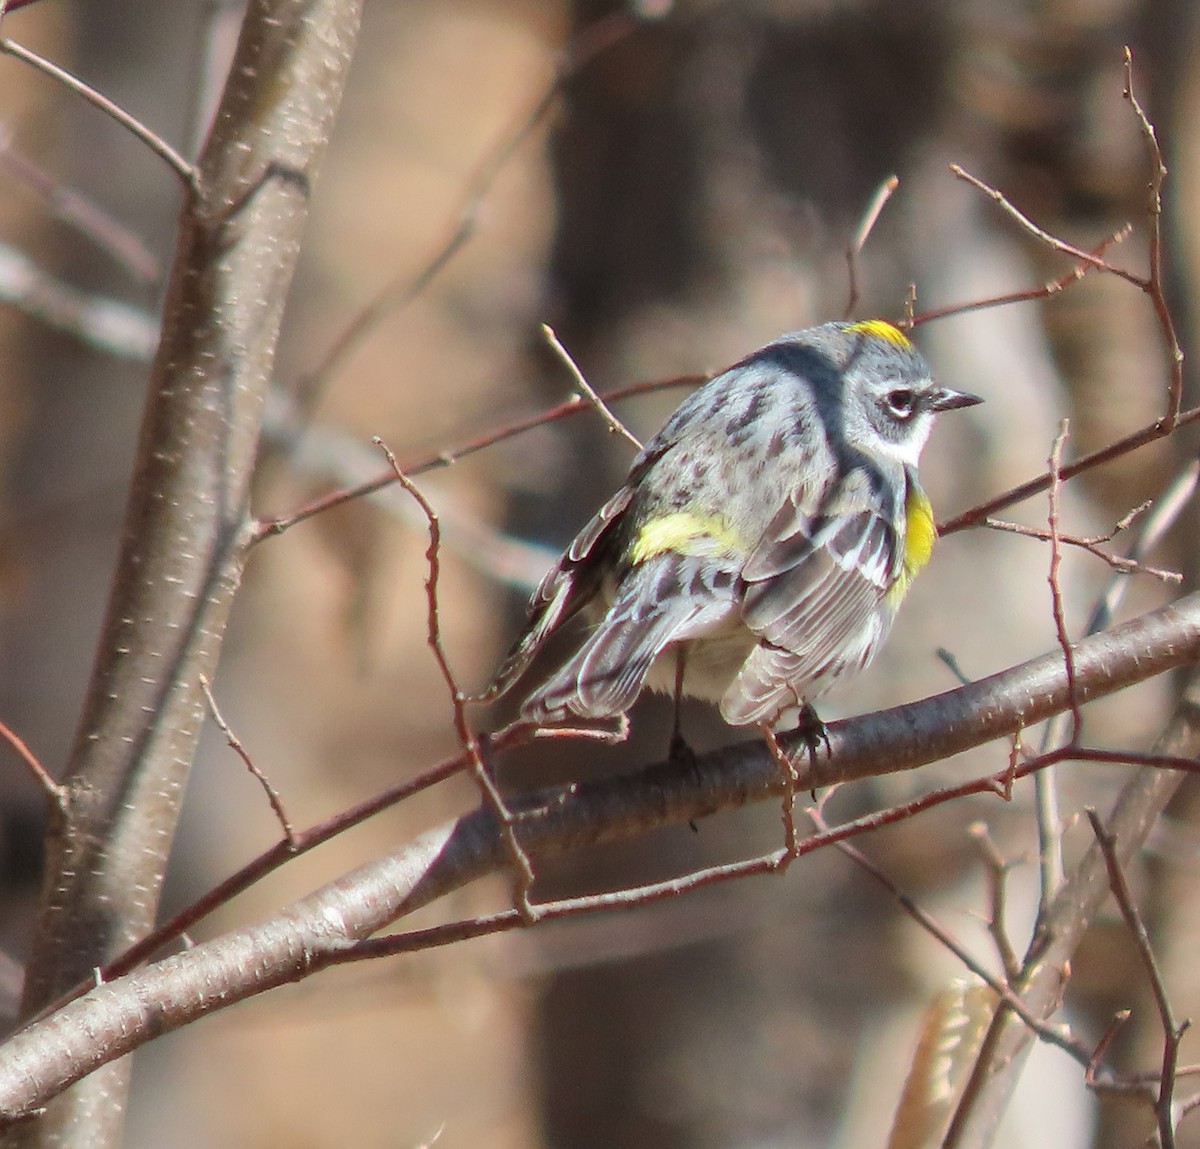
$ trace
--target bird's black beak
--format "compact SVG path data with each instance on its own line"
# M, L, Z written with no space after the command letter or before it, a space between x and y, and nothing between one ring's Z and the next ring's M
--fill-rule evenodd
M933 394L929 407L935 412L940 412L974 406L983 402L982 398L974 394L955 390L949 388L940 387Z

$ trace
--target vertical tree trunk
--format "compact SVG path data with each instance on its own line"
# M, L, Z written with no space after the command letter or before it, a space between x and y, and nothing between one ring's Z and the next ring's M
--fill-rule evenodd
M213 675L234 593L240 578L249 518L248 504L263 400L271 375L279 326L298 251L311 188L344 86L360 16L359 0L251 0L223 99L184 206L160 346L152 369L119 561L91 684L65 778L66 800L51 829L46 894L30 958L22 1012L30 1017L152 926L184 786L204 715L200 678ZM8 1136L4 1145L115 1146L120 1138L128 1065L120 1062L82 1082L50 1106L43 1117Z

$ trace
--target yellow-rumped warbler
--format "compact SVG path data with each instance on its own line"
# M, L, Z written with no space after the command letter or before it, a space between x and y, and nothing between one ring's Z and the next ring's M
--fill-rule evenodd
M930 557L935 535L932 509L917 479L918 458L938 412L975 405L979 397L940 386L909 339L886 320L831 323L778 338L692 392L634 459L626 482L586 525L543 580L531 599L529 620L484 698L494 698L512 687L550 636L584 607L598 620L566 663L532 691L522 706L522 717L541 722L614 717L628 709L644 686L713 701L730 724L774 723L787 708L803 707L840 677L865 667L886 636L909 583Z

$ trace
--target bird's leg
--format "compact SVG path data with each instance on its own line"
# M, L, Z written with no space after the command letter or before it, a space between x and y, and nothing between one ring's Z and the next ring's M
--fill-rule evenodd
M827 757L832 757L832 750L826 725L820 718L812 704L806 700L801 703L800 714L796 729L796 734L806 747L808 752L811 785L810 794L815 802L816 796L817 757L819 748L824 745Z
M673 696L673 722L672 733L669 745L669 760L680 761L688 762L694 760L695 755L683 736L681 714L684 679L686 667L686 646L681 644L674 647L675 659L675 678Z
M823 744L827 757L832 757L832 750L826 725L820 718L812 704L803 700L796 730L797 735L804 743L808 750L811 769L815 772L817 751Z

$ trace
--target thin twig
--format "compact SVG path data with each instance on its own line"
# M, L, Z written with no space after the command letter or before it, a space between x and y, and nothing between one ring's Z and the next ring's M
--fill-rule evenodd
M984 966L931 915L893 881L885 871L859 850L845 841L838 841L836 848L887 889L907 915L955 956L969 971L992 989L1006 1006L1013 1010L1039 1037L1065 1051L1083 1065L1088 1064L1092 1050L1074 1037L1069 1026L1052 1024L1035 1016L1020 997L1003 981L997 978ZM809 809L809 815L819 829L823 826L819 813Z
M1131 51L1127 46L1124 51L1125 80L1123 94L1133 110L1150 158L1151 172L1147 210L1149 234L1148 245L1148 274L1142 276L1115 265L1097 254L1086 252L1041 228L1016 208L1000 191L967 172L957 164L950 164L951 172L990 198L1025 230L1048 247L1121 278L1139 289L1150 299L1170 360L1167 412L1161 422L1166 434L1178 426L1182 405L1184 356L1179 344L1163 281L1163 248L1161 231L1162 191L1167 172L1156 132L1136 97L1133 87Z
M1079 263L1070 271L1037 287L1025 289L959 304L953 304L923 312L912 319L912 325L917 326L936 320L963 314L967 314L1017 303L1030 302L1053 297L1080 280L1091 271L1097 270L1095 263L1087 261ZM1088 255L1095 257L1102 256L1109 247L1122 242L1132 233L1132 225L1126 223L1092 249Z
M1058 544L1075 547L1095 556L1123 575L1144 574L1172 585L1179 585L1182 581L1181 573L1147 565L1125 555L1117 555L1103 549L1103 544L1111 541L1119 530L1128 525L1123 521L1113 532L1094 536L1081 536L1059 533L1057 539ZM1052 541L1052 533L1049 529L988 517L982 522L987 528L1047 542ZM1145 509L1149 504L1144 504L1138 511Z
M287 814L280 794L252 758L221 713L206 677L201 674L199 681L212 719L225 738L228 745L240 758L250 773L260 784L283 832L284 841L290 852L294 853L297 845L297 839L293 824Z
M1074 659L1066 624L1059 575L1062 553L1061 547L1060 508L1062 454L1070 425L1064 418L1052 447L1049 463L1052 479L1048 494L1048 538L1051 553L1048 575L1056 634L1063 656L1069 686L1072 729L1070 744L1078 743L1081 735L1082 719L1075 683ZM1039 921L1043 919L1065 879L1065 861L1063 854L1061 811L1057 783L1057 769L1053 766L1035 775L1034 804L1038 837L1039 889ZM1042 742L1043 750L1048 749L1049 725Z
M1124 67L1125 79L1123 95L1133 110L1148 151L1151 167L1147 210L1149 230L1148 249L1149 274L1144 289L1151 300L1170 359L1170 372L1166 421L1169 428L1175 425L1182 406L1184 356L1179 344L1163 281L1163 250L1161 229L1162 209L1162 189L1167 173L1157 135L1134 92L1131 50L1127 45L1124 50Z
M1161 1149L1174 1149L1176 1117L1173 1099L1177 1076L1176 1071L1180 1042L1191 1022L1176 1022L1168 993L1151 944L1148 931L1133 898L1116 852L1116 843L1093 807L1087 807L1086 812L1107 868L1110 887L1132 936L1148 977L1164 1033L1163 1059L1155 1110Z
M427 639L449 693L454 713L454 723L461 744L466 754L469 768L488 807L500 825L501 835L515 872L515 905L524 920L531 924L538 916L530 900L530 893L535 880L532 864L516 833L517 819L508 807L493 779L485 761L480 741L470 725L466 711L468 696L460 687L452 669L442 641L439 604L440 554L440 525L436 512L418 487L400 468L394 454L380 437L372 440L383 452L399 483L417 502L428 521L429 541L426 556L428 565L425 583L427 596Z
M968 833L976 844L987 871L990 896L990 907L987 924L1007 979L1012 984L1020 974L1020 963L1009 936L1006 919L1007 899L1007 875L1013 864L1004 859L991 836L985 822L974 822L968 828Z
M859 299L857 264L858 258L885 205L900 184L899 177L893 174L885 179L876 190L869 203L846 251L848 274L848 298L843 318L849 318L853 315Z
M1154 551L1177 522L1193 498L1200 476L1200 459L1193 458L1178 471L1151 506L1126 556L1129 560L1140 564L1144 556ZM1114 577L1093 611L1086 628L1086 634L1097 633L1109 626L1129 588L1128 580Z
M0 38L0 51L22 61L60 83L121 125L168 165L192 196L199 194L198 173L194 166L187 161L159 135L97 90L41 55L7 38Z
M620 714L611 727L605 726L563 725L549 726L543 723L532 723L523 719L519 719L501 729L500 735L522 730L527 731L532 739L539 741L563 739L595 741L603 745L615 745L626 741L629 737L630 727L628 715Z
M584 396L576 395L552 407L517 420L459 445L401 467L402 472L412 477L452 465L462 459L535 428L594 409ZM371 495L397 482L395 473L389 468L372 479L327 493L286 516L259 521L252 534L251 545L283 533L297 525L334 508ZM693 374L633 384L606 392L601 396L608 404L628 398L681 387L693 387L706 381L712 376Z
M1180 1120L1200 1107L1200 1093L1193 1095L1182 1101L1176 1103L1178 1113Z
M680 877L603 893L537 903L537 919L539 923L571 917L638 908L661 901L675 899L698 889L723 882L742 880L757 875L777 872L787 864L786 851L781 849L755 858L709 867ZM422 929L364 939L335 957L336 962L358 962L422 950L528 926L514 908Z
M776 763L783 783L781 798L781 817L784 833L786 864L798 856L798 837L795 819L795 800L799 778L796 768L791 756L780 745L774 729L770 724L764 723L761 727L762 734L771 756Z
M1086 1068L1085 1077L1085 1085L1095 1088L1100 1084L1098 1077L1099 1066L1110 1045L1120 1030L1128 1021L1133 1012L1127 1008L1118 1011L1114 1016L1109 1026L1097 1044Z
M1048 493L1048 523L1050 534L1051 557L1048 579L1051 592L1054 623L1059 644L1062 650L1067 678L1073 728L1071 736L1072 745L1080 740L1082 728L1082 716L1077 690L1073 650L1067 626L1059 576L1062 553L1060 538L1060 509L1062 453L1069 433L1069 420L1063 419L1054 441L1049 459L1049 465L1052 478Z
M1102 448L1081 457L1061 468L1059 478L1063 482L1127 455L1140 448L1160 440L1178 428L1200 420L1200 405L1182 412L1172 427L1163 419L1159 419ZM1049 488L1051 477L1048 471L999 494L938 525L938 536L951 534L977 525L995 513L1043 493Z
M998 792L1005 802L1012 802L1014 784L1019 776L1018 772L1023 752L1023 729L1019 728L1012 733L1010 745L1007 768L1002 777L1002 787Z
M1063 849L1063 828L1057 783L1057 771L1052 767L1036 774L1034 781L1034 805L1038 838L1039 891L1038 922L1044 921L1050 910L1054 899L1065 880L1066 867Z
M567 368L576 385L604 420L610 432L620 435L629 441L639 452L642 448L642 444L615 415L600 396L592 387L551 326L543 323L540 330L548 344Z
M65 814L67 809L67 790L52 778L24 741L4 722L0 721L0 738L12 747L44 794L60 814Z
M62 183L12 146L12 136L10 130L0 127L0 167L39 197L53 216L87 238L133 276L143 282L156 282L161 276L161 263L137 234L122 224L96 202L77 189Z
M1114 275L1145 291L1148 286L1148 280L1134 273L1113 264L1101 256L1093 254L1065 241L1040 227L1013 205L1003 193L967 171L956 163L950 163L950 170L958 178L970 184L993 201L1031 235L1050 248L1096 268Z

